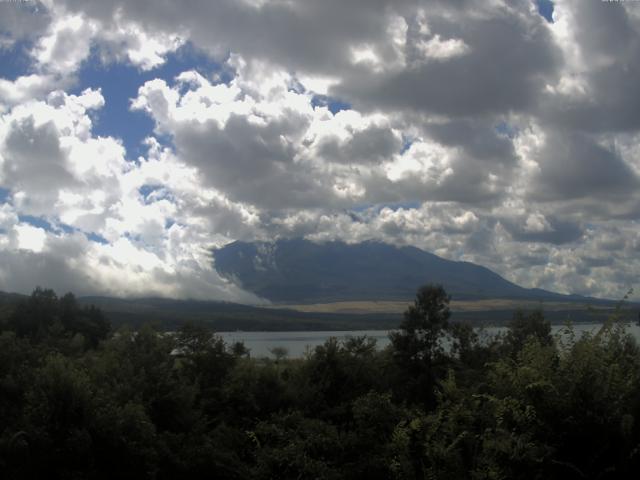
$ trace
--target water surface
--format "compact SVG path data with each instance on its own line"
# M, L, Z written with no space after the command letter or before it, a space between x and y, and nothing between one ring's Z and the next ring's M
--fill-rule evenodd
M365 336L376 339L378 348L383 348L389 344L388 334L392 330L356 330L352 331L306 331L292 332L288 331L282 332L245 332L241 331L229 332L220 332L219 335L228 343L242 341L249 350L253 358L271 356L270 350L276 347L282 347L286 349L290 358L299 358L304 356L305 352L313 350L316 346L321 345L331 337L335 337L342 341L348 337ZM590 332L595 333L603 325L599 323L582 323L572 326L577 338L584 332ZM479 330L482 336L492 336L505 331L506 327L487 327ZM628 325L628 331L640 342L640 327L636 324ZM562 325L553 325L551 330L554 334L563 332L566 327Z

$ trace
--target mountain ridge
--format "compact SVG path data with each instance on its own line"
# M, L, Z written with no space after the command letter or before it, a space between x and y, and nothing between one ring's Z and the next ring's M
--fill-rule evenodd
M358 300L411 300L419 286L428 283L442 284L449 294L456 299L504 298L534 300L598 300L578 295L566 295L536 288L525 288L507 280L486 267L469 262L448 260L413 246L397 246L375 241L353 244L337 241L317 243L302 239L281 239L271 242L234 242L213 250L214 266L219 274L251 292L275 303L315 303Z

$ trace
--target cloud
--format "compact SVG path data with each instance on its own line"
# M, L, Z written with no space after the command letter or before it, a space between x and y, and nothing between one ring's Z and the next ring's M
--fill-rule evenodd
M4 290L9 287L14 291L29 292L36 285L50 285L61 291L74 291L81 295L100 293L110 295L131 297L147 295L158 295L181 298L222 298L253 303L260 302L255 296L242 291L232 284L222 281L212 270L199 268L195 259L185 260L171 265L124 238L109 245L103 245L88 241L83 235L57 236L49 234L42 240L43 231L38 232L36 237L24 227L20 232L25 236L32 234L19 249L0 249L2 264L0 271L0 284ZM31 246L37 239L40 244Z
M441 37L450 38L454 45L468 45L457 49L463 54L443 56L436 61L425 61L420 58L403 69L372 75L363 75L357 72L346 74L341 82L332 89L333 94L354 100L355 106L367 109L385 108L394 111L415 111L433 114L465 117L525 110L535 105L541 95L545 82L554 77L560 60L548 30L537 18L520 14L517 9L498 8L481 16L471 10L466 13L454 8L429 16L428 45ZM424 34L416 33L408 36L409 45L424 51Z
M543 148L539 155L540 172L534 179L531 196L554 199L561 198L567 199L585 197L593 198L605 196L612 197L626 197L635 191L639 184L638 178L628 164L613 151L597 143L589 137L569 132L554 132L548 134Z
M0 77L0 112L12 106L34 99L42 98L52 90L57 83L53 77L48 75L31 74L20 76L13 81L11 81Z
M150 294L177 297L212 298L260 302L257 298L220 278L212 268L208 247L229 241L223 234L212 234L213 229L233 236L252 214L209 192L200 193L192 171L151 139L149 157L137 164L126 162L121 144L110 137L93 137L92 132L91 112L102 107L105 101L99 91L86 90L80 95L70 95L60 91L52 92L45 101L35 101L19 105L3 116L0 125L0 184L10 190L10 202L2 205L0 252L2 260L0 289L28 291L40 283L80 293L102 293L131 296ZM140 189L146 185L159 185L170 194L141 196ZM36 220L46 226L31 225L31 220L20 220L22 215ZM209 220L217 211L223 212L216 220Z
M267 209L320 207L330 205L347 205L352 198L366 196L366 176L384 175L379 165L399 152L401 145L400 136L384 118L366 117L352 111L332 113L325 107L313 107L313 94L297 92L289 88L295 79L289 74L276 72L260 85L252 83L255 67L237 58L233 60L242 67L237 76L229 85L212 83L194 72L186 72L178 76L174 85L158 80L147 82L140 88L139 95L132 104L133 108L146 111L154 118L157 132L170 135L180 158L197 169L206 183L229 196L232 200ZM362 176L356 168L358 164L366 173Z
M549 243L557 245L575 242L581 238L584 232L580 225L569 222L558 220L552 217L548 218L540 214L529 214L523 219L502 219L501 223L514 240L521 242L536 242Z
M12 46L17 42L28 40L32 40L42 35L50 20L48 12L44 11L40 12L36 12L37 6L26 4L32 2L0 2L0 48L8 48Z
M0 288L30 289L37 276L85 291L240 299L250 297L213 274L208 249L232 240L300 236L317 240L340 239L352 242L370 239L414 245L452 259L478 262L525 286L616 297L637 275L640 155L639 84L640 14L631 2L555 1L553 23L542 17L530 0L370 0L336 1L188 0L183 2L47 0L38 4L41 12L0 4L0 46L25 53L29 69L0 78L0 186L9 196L0 206ZM85 89L82 72L87 60L97 58L107 70L114 63L132 64L139 73L139 91L131 101L131 115L146 115L154 121L144 149L135 161L119 140L93 132L94 118L111 101L99 88ZM226 73L217 76L210 66L182 71L163 67L172 53L188 42Z
M47 34L40 38L32 54L35 58L37 65L46 72L56 74L72 71L89 55L94 26L91 22L85 22L81 15L67 16L59 15L50 25Z
M640 70L635 60L640 52L640 20L633 6L616 5L609 2L582 2L571 0L557 4L555 14L557 20L550 28L556 42L566 58L558 84L550 82L547 87L547 95L542 99L540 116L547 122L580 131L598 133L637 130L640 125L637 95L632 94L633 89L640 79Z
M425 128L434 139L446 145L461 147L472 158L489 162L495 162L503 164L514 164L517 160L512 140L506 135L499 132L497 123L493 118L482 121L475 121L463 120L431 124Z

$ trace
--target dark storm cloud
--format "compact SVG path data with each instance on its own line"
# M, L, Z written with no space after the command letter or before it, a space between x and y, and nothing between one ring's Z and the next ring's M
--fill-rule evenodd
M464 163L459 161L458 166L461 170L445 178L440 184L421 178L417 175L412 175L393 182L383 175L373 175L365 180L367 188L367 200L373 203L431 202L457 202L465 204L488 205L496 202L500 198L502 192L491 189L487 173L480 168L471 167L466 169L462 168Z
M584 266L590 269L592 268L596 268L612 266L614 263L614 258L610 257L586 257L580 258Z
M342 141L336 137L329 137L322 140L318 150L319 155L327 160L342 163L352 163L375 164L388 160L395 154L400 152L402 145L402 140L387 127L372 125L363 130L355 132L345 141Z
M470 47L467 53L440 61L427 61L399 72L376 75L347 75L341 84L335 87L335 95L355 100L355 105L373 109L386 108L397 110L415 110L453 116L471 116L495 113L526 110L535 104L547 79L555 75L560 59L548 31L537 22L526 22L515 16L499 13L493 18L468 18L462 15L453 22L443 20L434 23L434 32L447 31L446 37L460 38Z
M622 2L613 2L570 0L566 3L571 7L573 15L572 21L577 27L577 42L580 48L590 53L588 62L596 63L625 60L637 48L638 38L637 26L633 24Z
M327 73L327 69L339 69L347 67L350 59L348 50L344 46L354 42L380 42L388 24L384 13L388 8L401 9L419 2L407 0L361 0L353 1L329 0L318 2L313 0L299 1L247 2L239 0L221 0L213 2L203 0L165 1L110 1L90 2L69 0L65 3L71 8L109 22L116 12L153 30L176 31L184 30L188 32L192 40L201 46L224 55L230 50L249 57L266 59L293 69Z
M610 65L596 70L588 75L589 92L584 97L576 98L564 98L557 96L550 96L541 101L541 108L537 113L545 123L557 125L562 128L569 128L591 133L614 132L625 132L637 130L640 126L640 97L637 93L637 88L640 83L640 66L636 61L627 63ZM640 58L640 48L636 48L634 58Z
M536 266L544 266L549 263L549 259L548 255L544 254L535 254L531 255L527 254L521 254L512 262L512 266L516 268L523 269L530 268Z
M574 30L575 40L575 48L580 52L582 65L579 71L572 73L587 82L587 93L580 97L551 95L542 102L539 114L545 121L576 129L593 132L622 131L635 130L640 127L640 97L637 93L637 87L640 83L640 66L637 61L640 56L640 26L637 18L631 18L630 9L637 8L637 4L624 7L623 2L578 1L572 0L561 4L561 11L571 15L571 25Z
M12 43L16 41L25 40L34 40L39 35L43 33L47 26L51 18L45 8L41 7L38 2L10 1L4 1L0 3L0 40L4 40Z
M555 200L598 197L614 199L625 198L636 190L639 185L637 176L628 164L613 151L597 143L590 136L564 131L549 133L539 159L540 172L533 180L530 192L530 197L542 200Z
M515 241L522 242L551 243L549 244L560 245L580 240L584 232L581 225L547 216L548 228L542 231L531 231L526 229L522 222L518 222L508 219L502 219L499 221Z
M36 125L33 117L28 117L19 121L12 122L3 147L4 163L1 164L0 177L6 186L10 188L15 192L20 191L26 194L26 205L33 205L38 204L45 208L49 207L57 200L59 189L75 185L79 183L69 171L67 160L60 147L59 134L52 121L39 126Z
M294 119L283 121L273 121L261 126L250 122L244 117L232 115L221 129L215 121L203 123L191 122L180 126L175 133L175 142L178 153L186 162L197 167L207 183L225 192L231 199L267 208L275 208L315 206L319 203L330 200L329 185L323 185L321 176L315 176L304 166L294 163L293 158L295 151L293 147L281 138L282 131L299 128Z
M512 164L516 161L516 156L512 141L505 135L499 134L495 123L490 120L473 122L465 120L429 125L425 130L436 140L445 145L462 147L471 158L501 163Z
M94 283L89 275L72 267L73 260L79 257L83 251L87 249L86 241L81 241L77 237L65 240L54 239L51 243L49 250L38 253L25 250L8 250L0 249L0 264L10 283L1 285L3 289L9 288L13 291L20 292L30 292L35 286L34 281L41 285L54 286L61 292L72 291L78 294L96 291Z

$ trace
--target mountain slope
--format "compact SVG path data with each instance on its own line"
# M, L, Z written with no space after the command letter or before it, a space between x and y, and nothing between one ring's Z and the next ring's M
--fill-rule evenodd
M526 289L508 281L487 268L468 262L459 262L447 260L414 247L398 247L378 242L366 242L358 244L348 244L341 242L330 242L319 244L299 239L271 242L234 242L214 251L215 268L221 275L234 281L246 289L274 302L327 302L357 300L408 300L414 297L417 287L426 283L440 283L455 299L504 298L543 299L582 299L577 296L566 296L538 289Z

